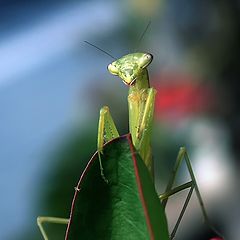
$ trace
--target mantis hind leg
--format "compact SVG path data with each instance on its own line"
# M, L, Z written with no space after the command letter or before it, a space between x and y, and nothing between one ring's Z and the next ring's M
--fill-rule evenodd
M101 108L100 113L98 129L98 134L97 147L99 160L101 175L103 177L104 181L108 182L104 175L104 170L102 164L101 158L101 154L103 154L103 147L104 143L113 139L119 137L119 134L112 118L108 107L106 106L105 106Z
M189 202L194 189L195 189L196 194L198 199L205 223L213 230L217 233L213 226L211 226L201 195L199 190L193 170L191 165L190 160L185 147L181 147L178 154L175 165L170 178L164 194L162 194L159 196L162 201L162 204L165 209L169 197L174 194L188 188L190 188L188 194L181 211L174 228L171 234L171 239L173 239L174 238L177 231L179 225ZM181 163L185 160L191 179L191 181L181 185L174 188L173 187L178 171L181 165Z
M44 231L43 223L47 223L64 224L68 224L69 220L70 219L63 218L53 217L49 217L39 216L37 219L37 223L44 239L44 240L48 240L48 237L45 230Z

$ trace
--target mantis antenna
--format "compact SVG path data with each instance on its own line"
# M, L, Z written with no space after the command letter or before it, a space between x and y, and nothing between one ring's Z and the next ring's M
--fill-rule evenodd
M117 58L116 58L106 51L89 42L88 41L84 41L85 43L95 48L109 56L115 60L117 60Z
M138 46L135 50L134 52L136 52L142 40L145 35L151 24L151 20L150 20L142 33L138 41L137 47Z

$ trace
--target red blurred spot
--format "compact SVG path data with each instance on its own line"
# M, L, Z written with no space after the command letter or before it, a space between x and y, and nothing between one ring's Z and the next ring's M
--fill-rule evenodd
M178 120L181 118L188 117L192 115L206 112L213 108L215 105L216 100L214 92L213 87L206 83L193 78L192 76L182 74L166 73L155 77L154 86L157 90L155 112L157 118L169 120Z

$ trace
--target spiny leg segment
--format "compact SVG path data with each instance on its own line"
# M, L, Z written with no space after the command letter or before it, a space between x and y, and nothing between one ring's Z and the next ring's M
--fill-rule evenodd
M154 106L154 102L156 90L152 88L148 88L140 91L136 91L132 90L128 97L129 111L129 128L131 133L133 144L139 153L148 169L153 176L152 152L151 147L151 135L153 118Z
M97 144L99 160L102 178L107 182L107 180L104 175L101 160L101 155L103 152L103 147L104 143L113 139L119 137L119 135L108 108L109 107L105 106L101 108L100 113L99 123L98 134L98 140ZM43 223L49 223L64 224L68 224L69 220L69 219L64 218L50 217L41 216L37 218L37 223L43 236L44 240L48 240L48 237L45 230L44 231Z
M119 137L119 134L112 118L108 107L106 106L105 106L101 108L100 113L99 121L98 132L97 147L99 160L101 175L103 177L104 181L108 182L104 175L104 170L102 164L101 158L101 154L103 154L103 147L104 143L113 139Z

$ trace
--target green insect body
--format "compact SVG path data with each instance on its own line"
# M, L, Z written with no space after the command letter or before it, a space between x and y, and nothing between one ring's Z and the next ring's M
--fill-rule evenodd
M154 57L148 53L133 53L124 56L108 65L108 69L111 74L116 75L121 78L124 83L129 87L128 101L129 111L129 130L131 134L133 145L140 155L152 176L153 176L153 168L151 144L151 135L153 119L155 94L156 94L156 90L150 87L147 68ZM205 223L213 229L209 223L207 215L190 162L185 148L181 148L178 155L174 168L165 192L158 197L162 200L158 202L165 208L169 197L176 193L185 189L190 188L188 195L178 219L174 228L171 234L170 239L174 238L179 225L187 206L194 188L199 201ZM108 106L103 106L100 111L97 145L101 174L107 185L108 181L104 175L104 169L101 162L101 156L103 153L103 147L104 143L120 136L112 118ZM174 188L173 187L177 173L181 164L185 160L192 181L190 181ZM49 239L43 227L44 222L67 224L70 219L66 219L51 217L38 217L37 221L42 234L45 240ZM74 190L79 191L79 189Z
M152 62L153 56L148 53L133 53L124 56L108 65L109 72L120 77L125 84L129 86L128 104L129 106L129 130L131 134L134 147L140 154L144 162L152 174L153 172L153 168L151 148L150 142L154 108L154 102L156 90L150 87L147 66ZM100 112L98 140L98 149L101 153L104 141L103 137L105 132L105 140L108 141L119 136L119 135L113 122L107 107L103 107Z

